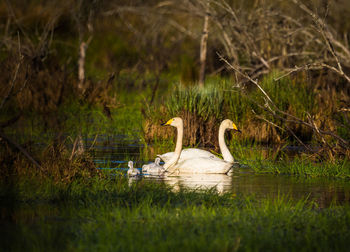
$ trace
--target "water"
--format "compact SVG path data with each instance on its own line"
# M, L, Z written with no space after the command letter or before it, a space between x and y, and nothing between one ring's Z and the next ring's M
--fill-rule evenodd
M229 175L221 174L185 174L177 176L142 176L136 179L131 177L130 183L142 180L169 184L176 190L182 188L199 189L214 189L221 193L228 192L234 195L253 195L258 198L274 198L286 195L296 199L305 199L312 200L318 203L320 207L326 207L333 203L342 204L346 202L350 202L350 185L347 181L341 180L321 178L301 178L294 176L266 174L255 174L247 165L241 165L240 168L235 167ZM127 163L130 159L134 161L134 167L139 168L144 164L149 163L146 159L144 146L137 141L121 141L120 138L116 141L110 140L107 146L102 146L97 143L91 150L94 157L96 165L101 169L120 171L127 171ZM159 150L148 147L146 151L152 152L148 156L153 159L157 153L162 153L170 150Z

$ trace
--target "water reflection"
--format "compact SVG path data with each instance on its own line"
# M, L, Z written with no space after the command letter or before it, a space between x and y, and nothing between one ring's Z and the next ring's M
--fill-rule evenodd
M245 195L254 194L258 197L263 198L275 198L281 195L287 195L297 199L303 199L307 198L315 201L322 207L328 206L332 203L341 203L350 202L350 188L347 182L334 180L317 178L309 179L283 175L275 175L267 174L263 175L255 174L248 174L245 173L232 176L231 192L238 193Z
M232 178L230 176L223 174L186 174L178 176L166 176L162 179L165 183L171 185L175 190L179 190L180 188L201 189L209 189L216 188L217 191L221 193L223 192L230 191Z
M230 175L218 174L205 174L183 175L172 177L157 178L170 185L176 190L182 188L199 189L210 189L215 188L219 193L228 192L235 194L248 196L253 195L259 199L266 198L276 198L285 195L295 199L306 199L315 201L321 207L326 207L333 203L342 204L350 201L350 187L348 183L325 179L306 179L280 175L279 176L267 174L263 175L248 173L234 173Z
M140 179L152 182L165 183L172 186L176 191L182 188L199 189L210 189L215 188L219 193L229 192L242 195L254 195L258 198L275 198L283 195L287 195L296 199L303 199L307 198L315 201L322 207L329 206L332 202L337 203L346 203L350 202L350 184L343 180L325 179L306 179L293 176L273 175L268 174L262 175L255 174L247 167L241 168L229 175L217 174L186 174L171 177L169 176L146 176L131 178L129 182L131 184ZM117 172L125 172L127 169L127 161L132 160L135 162L135 167L139 168L144 164L149 163L144 159L153 159L156 153L161 153L166 151L157 149L150 155L150 146L147 147L147 151L144 151L144 146L137 142L123 142L119 139L109 139L108 146L102 147L97 143L91 153L95 157L96 165L102 169L113 169ZM146 155L140 153L146 152ZM114 148L108 147L112 145Z
M220 193L232 193L236 195L250 196L254 195L257 199L285 197L286 196L296 200L303 199L316 202L319 207L327 207L332 204L341 204L350 203L350 185L344 181L340 181L327 179L315 179L297 178L292 176L265 174L256 174L249 172L235 172L229 175L221 174L185 174L177 176L155 176L145 175L137 177L133 177L128 180L130 184L141 179L145 181L164 183L170 185L175 192L181 189L214 189Z

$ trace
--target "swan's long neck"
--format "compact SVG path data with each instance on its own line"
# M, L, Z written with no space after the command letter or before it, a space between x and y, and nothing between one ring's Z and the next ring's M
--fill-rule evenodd
M226 128L225 126L221 124L219 130L218 141L219 139L219 146L223 157L226 162L234 163L234 159L229 150L225 142L224 133L225 135Z
M175 165L179 159L181 154L182 147L183 133L183 123L181 123L181 124L177 126L177 138L176 145L175 149L174 154L169 161L165 163L163 167L166 169L167 169Z

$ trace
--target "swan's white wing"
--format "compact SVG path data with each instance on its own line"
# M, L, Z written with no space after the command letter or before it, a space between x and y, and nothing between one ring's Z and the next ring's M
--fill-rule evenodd
M154 162L151 163L147 164L146 164L142 166L142 172L151 175L162 175L165 171L164 167Z
M149 164L146 164L142 166L142 172L145 173L149 168Z
M156 164L157 163L152 162L151 163L143 165L142 167L142 171L145 172L149 173L149 170L154 169L154 168L160 166Z
M161 166L155 166L147 170L147 173L151 175L162 175L164 173L165 169Z
M204 157L200 157L202 158L195 158L184 160L179 162L174 166L170 168L168 172L170 173L175 172L183 173L202 174L224 174L228 172L231 168L233 164L225 161L221 159L215 159Z
M169 153L159 154L156 156L162 159L161 160L165 161L163 162L168 162L171 158L173 154L174 156L174 152L167 152Z
M180 162L188 159L204 157L218 160L222 160L210 152L205 150L193 148L183 149L182 151L179 158L178 162ZM174 154L174 152L169 152L161 155L157 155L165 162L168 162Z

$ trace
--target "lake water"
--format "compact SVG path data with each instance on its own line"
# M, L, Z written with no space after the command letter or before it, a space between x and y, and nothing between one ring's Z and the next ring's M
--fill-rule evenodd
M137 178L130 178L130 183L136 182L141 179L142 180L169 184L176 190L183 188L198 189L196 188L209 189L214 188L219 192L229 192L233 194L248 195L253 195L258 198L274 198L286 195L296 199L305 199L314 200L321 207L326 207L333 203L340 204L350 201L350 182L339 179L315 178L301 178L294 176L266 174L255 174L251 168L244 164L239 167L235 167L231 173L227 175L221 174L185 174L177 176L141 176ZM94 158L96 164L99 169L115 171L116 172L127 171L127 163L130 159L134 161L134 167L139 168L144 164L150 162L143 156L148 156L153 160L156 154L152 148L144 149L144 146L137 141L127 141L120 138L97 142L90 151Z

